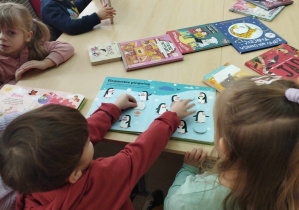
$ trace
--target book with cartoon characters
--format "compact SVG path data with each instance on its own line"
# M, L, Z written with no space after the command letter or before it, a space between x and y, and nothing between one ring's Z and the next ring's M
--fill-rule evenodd
M181 52L183 54L195 52L223 46L230 45L230 43L228 39L218 30L216 26L211 23L209 24L200 25L186 28L168 31L165 33L169 34Z
M286 5L293 4L293 1L291 0L245 0L247 1L262 8L266 10L269 10L277 7Z
M279 45L286 42L286 41L269 28L256 18L252 16L228 20L215 23L214 24L230 41L234 47L238 52L243 53L257 50L271 47Z
M298 80L299 83L299 50L287 44L283 44L278 46L277 46L270 50L246 62L245 65L260 74L263 75L280 76L287 79Z
M124 93L132 95L136 99L138 106L135 108L124 111L120 117L111 128L112 131L139 134L145 131L154 120L165 112L169 110L172 102L182 99L192 99L192 103L197 104L191 109L196 110L196 113L187 117L181 121L181 123L176 132L172 136L173 139L197 142L209 144L213 144L214 129L213 122L213 107L215 99L215 88L207 87L179 84L148 80L142 80L122 78L107 77L97 95L87 115L88 118L102 103L114 103L119 96Z
M94 45L88 47L88 50L90 61L92 65L96 65L104 63L112 62L121 60L121 55L118 44L116 42L112 42L110 43L106 43Z
M276 8L270 10L266 10L255 5L251 3L244 0L240 0L232 6L229 10L229 11L244 15L248 15L246 16L252 15L259 19L267 21L272 21L276 15L278 15L285 6L280 6Z
M203 82L204 82L208 85L214 88L218 91L220 92L226 88L231 85L231 83L245 76L250 76L250 74L245 71L234 65L229 63L225 63L225 64L207 74L203 77Z
M183 60L183 56L168 34L164 35L148 38L131 41L119 43L119 46L121 50L122 57L125 67L128 71L134 70L151 66L163 64L171 62L179 61Z
M87 100L83 95L79 94L75 94L59 91L49 90L38 88L25 87L21 86L7 84L2 87L0 91L0 117L6 114L18 112L26 110L31 110L46 104L59 104L72 107L81 110L85 104Z

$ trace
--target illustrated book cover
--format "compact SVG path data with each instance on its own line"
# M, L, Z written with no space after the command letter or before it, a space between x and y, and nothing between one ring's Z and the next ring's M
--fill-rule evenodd
M200 25L191 27L168 31L165 33L169 34L181 52L183 54L195 52L213 48L225 46L230 44L229 40L212 24L203 24L205 25Z
M291 0L245 0L264 9L269 10L277 7L286 5L293 4L293 1Z
M286 42L286 41L269 28L256 18L252 16L248 16L246 17L229 20L218 22L214 24L230 41L234 47L239 53L243 53L257 50L276 46Z
M213 144L214 133L213 116L213 106L215 99L215 89L210 87L205 87L172 83L149 80L142 80L122 78L107 77L104 82L95 99L86 117L90 116L102 103L114 103L121 94L130 94L136 99L138 106L133 109L126 110L111 128L111 131L139 134L145 131L154 120L156 118L162 115L164 112L169 110L172 102L182 99L192 99L191 103L197 104L191 109L196 111L196 113L184 118L181 122L176 132L172 135L172 139L196 142L207 144Z
M87 100L83 95L79 94L75 94L59 91L49 90L38 88L25 87L21 86L7 84L2 87L0 91L0 116L7 114L18 112L26 110L31 110L46 104L59 104L72 107L81 110L85 104Z
M183 60L183 56L174 43L170 36L166 34L164 35L148 38L137 40L119 43L119 46L121 50L122 57L125 67L128 71L134 70L151 66L163 64L171 62L179 61Z
M117 43L116 42L112 42L110 43L106 43L94 45L88 47L88 50L90 61L92 65L96 65L110 62L119 61L121 60L121 55L119 47Z
M276 8L270 10L266 10L251 3L244 0L240 0L232 6L229 10L229 11L244 15L248 16L250 15L254 16L259 19L267 21L272 21L281 11L285 6L280 6Z
M287 79L298 80L299 83L299 50L287 44L283 44L278 46L277 46L270 50L246 62L245 65L260 74L263 75L280 76Z
M225 63L225 64L207 74L203 77L203 82L204 82L208 85L214 88L218 91L220 92L226 88L231 85L231 83L245 76L250 76L250 74L245 71L234 65L229 63Z

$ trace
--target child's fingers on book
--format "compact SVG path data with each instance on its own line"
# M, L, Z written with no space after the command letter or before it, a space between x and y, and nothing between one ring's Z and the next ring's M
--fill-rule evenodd
M189 109L193 107L194 105L195 107L195 103L191 103L193 104L188 104L187 107L187 109Z

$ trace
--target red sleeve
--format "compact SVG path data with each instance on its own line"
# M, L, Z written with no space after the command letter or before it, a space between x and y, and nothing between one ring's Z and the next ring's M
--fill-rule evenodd
M90 140L93 144L95 144L101 140L102 140L105 135L115 121L120 117L121 113L121 111L116 105L108 103L102 103L102 105L87 119L89 132Z
M175 112L168 111L163 114L152 123L147 130L138 137L135 142L127 145L119 154L123 156L127 159L128 168L130 168L129 179L129 185L131 189L133 188L140 178L153 164L159 156L166 146L169 140L171 135L175 132L179 125L180 121Z
M129 144L121 151L113 157L104 158L100 158L93 162L93 173L90 173L91 179L94 186L101 186L100 190L96 187L93 188L94 192L89 193L101 194L103 192L109 192L109 196L106 196L105 202L97 201L93 204L96 206L96 202L101 202L103 209L113 206L117 209L121 207L128 198L132 189L136 184L140 178L152 165L156 160L167 144L170 137L175 131L179 125L180 121L176 114L176 113L168 111L155 120L149 127L149 128L138 137L135 142Z

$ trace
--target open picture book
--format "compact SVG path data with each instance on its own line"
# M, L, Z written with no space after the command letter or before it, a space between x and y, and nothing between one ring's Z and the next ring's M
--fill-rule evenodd
M148 80L142 80L122 78L107 77L97 95L87 115L88 118L102 103L114 103L121 94L130 94L136 99L138 106L133 109L125 110L120 117L111 128L111 131L123 132L126 133L139 134L145 131L154 120L170 109L172 102L182 99L192 99L191 103L196 103L192 110L196 110L196 113L182 119L180 125L177 130L172 136L172 139L202 143L207 144L213 144L214 134L213 111L213 107L215 99L215 88L163 82Z
M36 88L26 87L14 85L7 84L2 87L0 91L0 116L11 113L20 112L26 110L31 110L37 108L46 104L59 104L75 108L81 110L85 104L87 100L83 95L79 94L74 94L66 92Z

